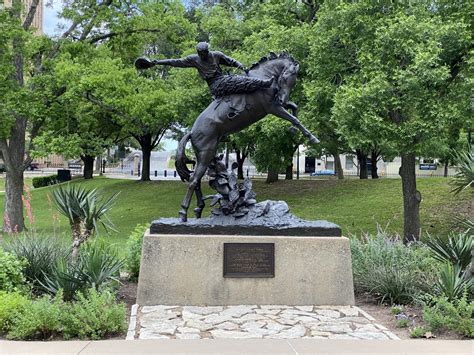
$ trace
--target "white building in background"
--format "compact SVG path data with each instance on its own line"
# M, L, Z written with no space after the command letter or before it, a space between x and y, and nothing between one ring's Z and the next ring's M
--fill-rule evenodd
M335 170L334 156L330 155L326 155L319 157L311 157L305 155L305 147L300 145L299 166L300 174L309 174L317 170ZM444 166L440 164L438 159L428 159L420 158L417 164L416 172L417 176L444 176ZM398 177L401 164L401 157L396 157L392 162L386 162L380 159L377 163L378 173L379 177ZM348 154L340 154L341 165L345 175L350 176L357 176L359 173L357 156ZM448 176L453 176L456 172L456 167L448 167ZM297 157L295 156L293 161L294 171L296 171L297 163ZM370 169L371 163L368 161L369 176L370 178Z
M32 26L36 31L36 35L42 35L43 33L43 0L39 0L39 2L33 19ZM33 0L23 0L24 10L23 18L24 18L29 10ZM3 6L7 8L12 6L12 0L4 0L3 2ZM2 2L0 2L1 6Z

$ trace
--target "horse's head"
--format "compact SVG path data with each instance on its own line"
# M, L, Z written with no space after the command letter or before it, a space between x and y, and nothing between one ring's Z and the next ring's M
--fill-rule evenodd
M252 65L250 72L252 76L268 79L272 77L276 78L278 86L278 92L275 98L278 104L285 106L288 102L290 93L296 82L297 75L299 68L298 62L294 60L294 58L286 52L278 54L272 52L267 56L263 57L256 63Z
M288 104L289 98L290 93L295 84L296 84L297 74L299 70L299 63L290 63L283 71L278 78L278 91L276 96L276 100L279 105L285 106Z

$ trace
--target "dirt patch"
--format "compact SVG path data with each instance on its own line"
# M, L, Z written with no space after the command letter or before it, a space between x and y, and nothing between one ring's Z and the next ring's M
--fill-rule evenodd
M127 315L126 313L127 318L127 322L129 321L131 310L132 304L133 306L136 302L137 288L137 283L126 280L121 280L121 284L119 288L118 295L118 301L120 302L124 302L126 305Z
M392 307L378 303L374 298L369 295L358 295L356 298L356 306L357 306L375 318L376 322L386 327L401 339L412 339L410 336L411 330L415 327L425 327L426 325L423 321L423 313L421 307L413 306L401 306L403 314L408 317L409 325L405 328L401 328L397 327L397 318L392 312ZM442 333L437 333L435 337L429 339L450 340L462 340L466 338L456 334L448 332L444 332ZM418 340L429 340L425 338L421 338Z

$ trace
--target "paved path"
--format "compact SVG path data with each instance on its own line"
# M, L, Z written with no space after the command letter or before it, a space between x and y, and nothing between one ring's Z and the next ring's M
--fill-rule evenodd
M257 338L288 339L304 338L321 339L355 339L378 340L399 340L397 336L382 326L376 323L372 317L357 307L345 306L341 307L329 306L320 307L306 306L261 306L251 305L200 307L190 306L151 306L139 307L135 305L132 309L130 324L127 339L131 340L136 339L244 339Z
M473 342L467 341L408 340L398 341L337 340L293 339L289 340L277 339L216 339L212 340L153 340L131 341L112 340L104 341L74 341L52 342L24 342L0 341L0 354L4 355L17 354L46 354L50 355L61 354L87 355L112 354L263 354L369 354L377 355L396 354L417 355L421 354L464 355L470 355L474 354Z

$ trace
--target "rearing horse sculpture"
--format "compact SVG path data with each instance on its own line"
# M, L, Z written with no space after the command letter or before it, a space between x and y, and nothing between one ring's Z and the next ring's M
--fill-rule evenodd
M249 76L264 79L275 78L274 84L270 88L244 94L234 94L212 101L208 107L199 115L190 132L185 135L179 143L175 163L177 171L182 180L189 182L188 189L181 206L180 215L182 221L187 222L187 213L194 191L197 198L196 218L200 218L202 211L205 206L201 189L201 180L207 170L209 165L216 154L218 143L224 137L244 129L268 115L272 114L290 122L301 131L304 136L309 139L309 144L315 144L319 142L317 138L306 129L294 115L288 112L286 107L296 113L297 105L289 101L289 95L296 82L299 65L288 53L282 53L278 55L272 52L269 56L264 57L250 68ZM186 165L190 161L185 155L185 146L189 139L195 152L197 160L194 173L189 170Z

